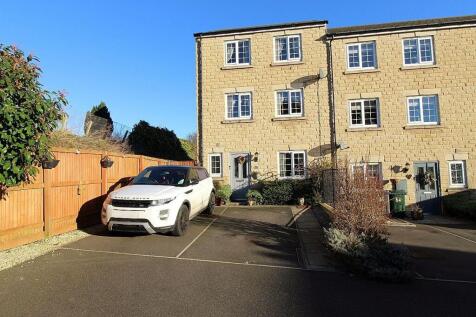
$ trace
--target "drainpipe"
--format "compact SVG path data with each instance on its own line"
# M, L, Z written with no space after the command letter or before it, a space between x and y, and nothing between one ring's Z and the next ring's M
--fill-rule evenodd
M337 167L337 150L335 118L335 96L333 78L333 62L332 43L333 37L332 35L327 38L326 44L327 48L328 74L328 79L329 101L329 114L330 134L331 150L332 172L332 184L333 196L332 194L333 205L335 205L335 174Z
M198 165L201 166L203 165L203 139L202 135L203 131L202 114L203 109L202 96L202 58L201 41L201 37L199 36L195 38L196 44L196 57L197 61L196 72L196 76L197 84L196 82L197 104L197 157Z

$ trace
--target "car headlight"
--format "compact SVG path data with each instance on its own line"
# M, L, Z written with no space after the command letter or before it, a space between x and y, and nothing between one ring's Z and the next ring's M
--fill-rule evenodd
M152 200L150 206L157 206L167 204L174 200L177 197L169 197L171 198L166 198L154 200Z
M112 197L111 199L110 195L108 195L103 204L103 208L107 208L107 206L112 204Z

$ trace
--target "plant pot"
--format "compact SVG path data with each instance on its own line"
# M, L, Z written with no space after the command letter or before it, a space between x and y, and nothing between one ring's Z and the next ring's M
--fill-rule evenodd
M112 166L114 162L115 161L108 159L110 158L105 158L101 160L101 166L104 168L108 168L112 167Z
M248 199L248 206L254 206L256 203L257 202L253 199Z
M304 197L300 197L299 199L298 197L298 202L299 206L303 206L305 203L305 198Z
M411 218L414 220L423 220L424 218L424 216L422 212L411 212Z
M215 197L215 206L221 206L222 204L222 199L218 197Z
M50 160L48 160L42 161L42 168L45 169L51 169L55 168L58 164L60 160L52 159Z

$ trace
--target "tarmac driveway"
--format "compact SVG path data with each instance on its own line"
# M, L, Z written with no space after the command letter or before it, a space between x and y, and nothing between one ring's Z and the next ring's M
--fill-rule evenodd
M388 316L424 316L473 315L476 284L421 280L412 284L398 285L371 282L340 273L305 269L300 258L300 240L292 221L292 210L287 207L265 208L251 208L231 207L218 209L215 217L199 217L193 221L187 234L180 238L162 235L111 235L104 232L88 237L26 263L0 272L0 316L255 316L364 316L384 314Z

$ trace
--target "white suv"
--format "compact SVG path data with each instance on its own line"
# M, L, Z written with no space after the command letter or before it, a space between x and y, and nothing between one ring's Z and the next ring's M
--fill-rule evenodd
M111 231L126 231L156 233L163 233L170 232L174 235L179 236L183 235L187 228L189 221L203 211L211 215L215 205L215 191L212 180L205 168L180 166L156 166L147 168L134 178L131 184L110 193L104 203L101 214L102 222Z

